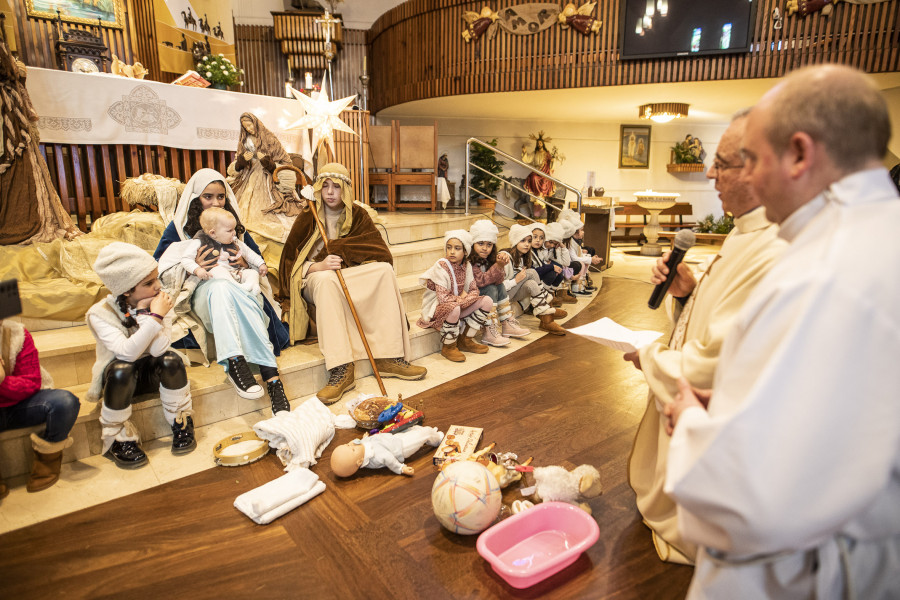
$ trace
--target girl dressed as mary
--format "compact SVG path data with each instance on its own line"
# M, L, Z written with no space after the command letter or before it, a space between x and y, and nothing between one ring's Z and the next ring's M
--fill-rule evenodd
M254 115L248 112L240 116L240 135L235 160L227 169L228 182L236 198L241 222L250 231L280 243L284 242L295 218L303 208L304 203L296 193L294 174L284 170L280 175L281 182L277 184L273 181L273 173L278 166L292 165L291 158L275 135Z
M262 254L237 215L234 195L224 176L212 169L200 169L188 181L179 201L173 220L166 228L154 254L159 263L160 278L175 300L175 323L173 327L173 341L188 338L184 346L207 350L206 332L214 333L216 359L226 369L229 380L240 397L251 399L262 397L265 393L250 370L249 364L256 364L268 391L273 411L290 410L278 372L276 357L289 342L287 329L280 319L280 307L272 296L271 288L265 278L260 281L264 294L253 295L233 281L222 279L199 280L196 276L185 272L177 257L162 256L173 242L192 239L201 229L200 214L210 207L222 208L236 216L235 234L255 253ZM194 261L200 266L209 270L219 259L212 248L201 246ZM236 266L248 267L242 256L231 259Z

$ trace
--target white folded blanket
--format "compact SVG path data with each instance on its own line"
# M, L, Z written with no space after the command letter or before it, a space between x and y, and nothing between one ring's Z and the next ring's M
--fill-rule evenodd
M235 501L234 506L258 524L267 524L297 507L324 491L326 487L325 483L319 480L316 474L305 468L298 468L272 481L238 496Z
M318 398L314 396L290 412L284 411L278 412L274 417L258 422L253 429L261 439L267 440L285 466L285 471L291 471L297 468L307 468L314 464L335 435L335 416Z

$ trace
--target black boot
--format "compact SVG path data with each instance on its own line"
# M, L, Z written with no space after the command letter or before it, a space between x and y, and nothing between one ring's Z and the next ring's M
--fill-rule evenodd
M273 416L274 415L279 412L284 411L290 412L291 410L290 404L285 394L283 385L280 379L275 379L275 380L267 382L267 388L271 403Z
M173 438L171 452L176 455L186 454L194 450L197 444L195 438L192 417L188 416L184 418L184 422L180 424L177 419L171 426L173 434Z
M114 441L106 454L109 458L115 462L120 468L131 469L142 467L149 462L147 456L140 447L137 442L131 441L122 442L118 441Z

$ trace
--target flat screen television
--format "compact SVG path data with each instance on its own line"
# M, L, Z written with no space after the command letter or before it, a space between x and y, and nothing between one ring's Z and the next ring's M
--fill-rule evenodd
M620 59L633 59L672 56L687 56L746 52L750 50L758 0L621 0Z

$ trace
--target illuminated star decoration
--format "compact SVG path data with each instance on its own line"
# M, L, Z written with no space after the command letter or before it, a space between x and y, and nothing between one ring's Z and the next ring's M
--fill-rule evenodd
M313 99L302 92L291 87L291 93L302 105L305 115L286 128L289 129L312 130L312 148L317 152L322 142L326 142L333 156L335 154L334 143L334 129L357 135L356 132L340 119L340 114L350 106L357 96L355 95L331 102L327 95L324 76L323 83L317 98Z

